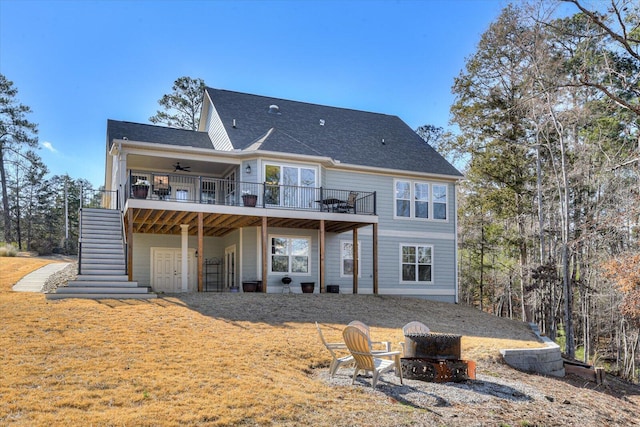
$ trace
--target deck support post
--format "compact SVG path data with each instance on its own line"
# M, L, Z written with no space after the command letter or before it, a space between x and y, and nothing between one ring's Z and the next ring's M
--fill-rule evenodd
M320 286L319 290L320 294L325 292L325 278L326 274L325 269L325 220L321 218L319 226L320 227L319 234L319 252L320 256L319 277Z
M377 222L372 224L373 229L372 236L373 241L372 244L372 253L373 261L372 259L373 273L373 291L374 295L378 295L378 226Z
M197 251L197 255L198 255L196 260L197 264L197 286L198 292L203 292L203 270L204 262L203 227L203 213L199 212L197 217L198 227L198 231L197 244L198 246Z
M354 228L352 233L353 235L353 277L353 293L356 294L358 293L358 278L359 264L358 255L359 251L358 250L358 229Z
M262 220L261 232L262 266L262 292L267 293L267 285L268 273L267 269L268 263L268 254L267 250L268 240L267 226L268 224L267 217L263 215Z

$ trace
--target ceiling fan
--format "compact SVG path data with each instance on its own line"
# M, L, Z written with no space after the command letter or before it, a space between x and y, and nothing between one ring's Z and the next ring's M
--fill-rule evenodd
M190 172L190 166L181 166L179 162L177 162L173 165L174 167L174 172L179 171Z

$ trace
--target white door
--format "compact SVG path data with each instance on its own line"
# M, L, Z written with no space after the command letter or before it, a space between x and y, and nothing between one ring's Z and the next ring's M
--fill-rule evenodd
M175 293L182 292L182 284L181 280L182 276L182 260L181 249L177 248L151 248L152 271L151 272L151 285L154 291L158 292ZM194 291L198 285L195 282L196 275L195 270L195 249L188 248L188 291Z
M152 262L154 267L154 273L152 276L152 282L151 284L154 291L172 293L179 291L176 286L175 253L171 250L157 250L152 258Z
M239 286L236 280L236 246L232 244L232 246L225 248L225 287L228 288L235 286Z

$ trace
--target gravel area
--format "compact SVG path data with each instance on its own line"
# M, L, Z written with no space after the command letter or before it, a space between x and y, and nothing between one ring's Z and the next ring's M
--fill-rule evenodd
M42 293L49 293L54 292L56 288L63 286L67 286L68 281L74 280L77 276L78 266L78 262L71 262L71 264L59 271L50 276L45 283L42 289Z
M447 407L457 405L481 404L496 400L508 400L512 402L530 402L545 399L545 394L538 389L520 381L488 374L477 374L476 379L460 382L439 383L408 379L404 379L401 386L399 378L393 372L384 374L379 378L375 391L371 386L371 374L365 375L361 372L354 383L365 391L374 394L386 395L401 403L414 407L422 408L437 407ZM324 369L317 373L317 378L333 386L343 386L352 387L353 368L342 368L336 374L332 380L329 376L328 370Z

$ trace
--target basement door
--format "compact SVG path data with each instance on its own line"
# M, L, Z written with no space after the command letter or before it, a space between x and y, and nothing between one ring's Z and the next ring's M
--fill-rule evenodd
M151 248L151 286L155 292L176 293L182 292L182 256L180 248ZM195 270L195 249L188 248L188 291L195 291L197 286L195 282L196 273Z

